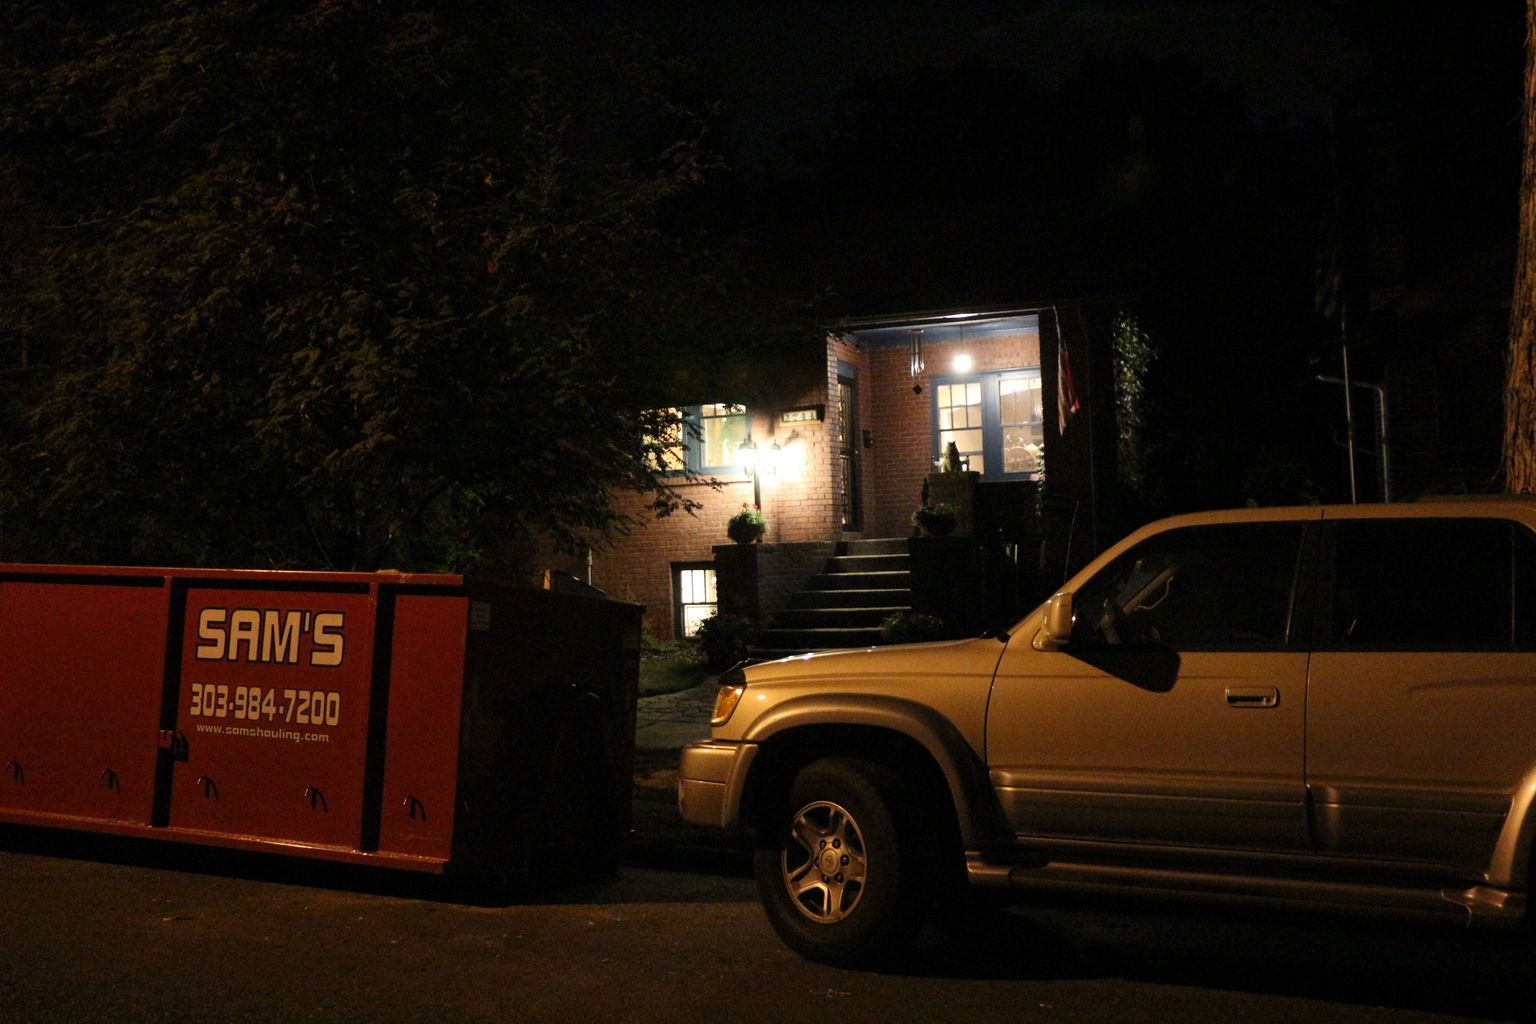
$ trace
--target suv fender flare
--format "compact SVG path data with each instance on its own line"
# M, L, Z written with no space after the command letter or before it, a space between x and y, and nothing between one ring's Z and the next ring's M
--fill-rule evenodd
M1533 839L1536 835L1536 762L1525 771L1513 794L1510 809L1496 843L1487 876L1489 885L1508 890L1524 890L1529 883L1533 845Z
M975 749L947 717L933 708L903 699L864 694L829 695L820 694L786 700L757 720L741 741L763 747L782 734L804 728L838 726L871 728L905 736L926 750L942 774L954 806L962 839L969 849L987 845L1000 835L1000 823L984 762ZM827 750L828 755L837 755L837 750Z

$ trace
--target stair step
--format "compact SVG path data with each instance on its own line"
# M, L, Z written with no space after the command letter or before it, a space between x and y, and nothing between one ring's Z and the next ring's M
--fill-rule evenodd
M907 570L897 571L844 572L816 574L808 583L807 588L815 590L909 589L910 574Z
M830 574L865 572L908 571L910 566L910 556L904 552L899 554L844 554L836 555L828 559L824 572Z
M908 555L909 547L907 538L882 538L878 539L859 539L842 541L838 547L838 554L857 555L886 554Z
M841 609L873 607L909 607L911 602L910 589L885 589L869 588L852 590L835 589L813 590L803 590L792 595L788 607L792 609L808 609L812 608Z
M853 607L791 608L783 611L776 617L773 628L802 629L827 628L878 628L891 614L908 609L907 605Z
M787 607L778 613L772 626L759 631L749 653L755 659L768 660L822 649L873 646L883 643L879 627L890 614L911 609L909 544L905 538L847 540L840 543L821 573L811 578L803 589L791 596Z
M882 643L881 633L879 627L869 628L787 629L773 628L760 631L753 646L760 648L799 651L878 645Z

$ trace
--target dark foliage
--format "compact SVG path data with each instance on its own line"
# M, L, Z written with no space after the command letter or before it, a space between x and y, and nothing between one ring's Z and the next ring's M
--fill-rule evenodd
M30 369L7 375L0 468L0 556L19 559L373 568L498 567L531 535L574 544L627 526L609 497L638 489L664 514L685 504L650 472L646 441L666 425L651 410L732 385L723 346L751 344L766 322L719 241L678 229L688 197L715 168L708 108L689 104L694 84L636 40L578 41L512 3L423 1L5 5L0 73L0 216L7 244L2 321ZM724 311L756 312L753 331Z

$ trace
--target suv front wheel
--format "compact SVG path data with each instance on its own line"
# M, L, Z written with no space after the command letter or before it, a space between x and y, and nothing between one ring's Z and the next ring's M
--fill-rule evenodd
M881 763L836 758L815 761L799 772L781 811L762 825L754 863L759 894L773 928L790 947L809 959L838 966L857 966L877 962L906 945L921 924L922 910L930 897L935 857L931 842L914 820L913 806L897 773Z

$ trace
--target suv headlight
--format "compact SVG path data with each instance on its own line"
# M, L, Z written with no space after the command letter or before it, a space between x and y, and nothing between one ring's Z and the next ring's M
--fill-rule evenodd
M717 727L726 723L734 712L744 693L746 686L745 673L739 668L733 668L722 675L715 699L710 721L711 726Z

